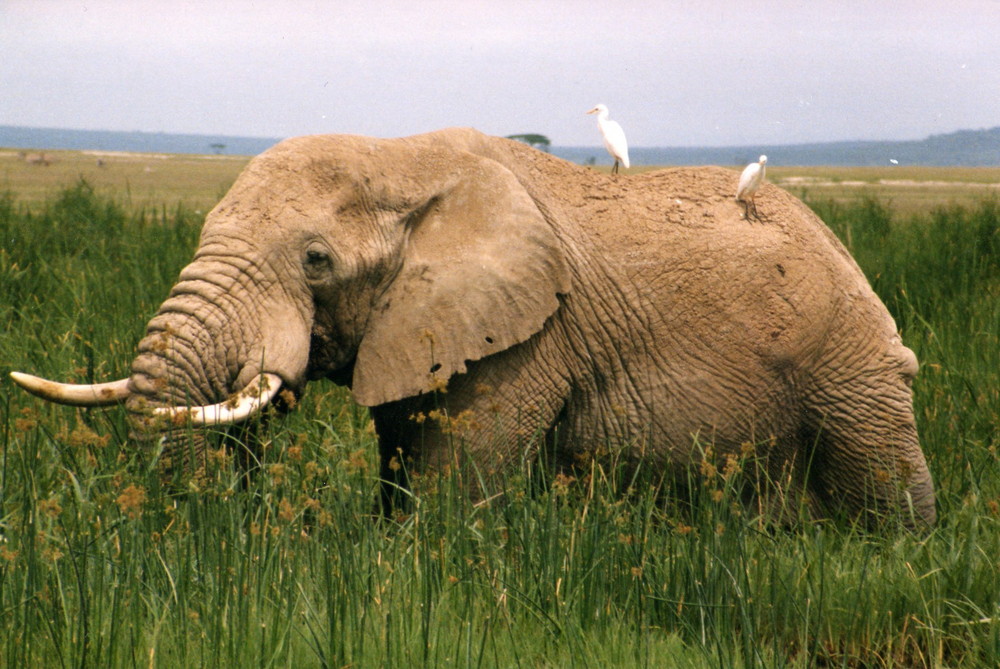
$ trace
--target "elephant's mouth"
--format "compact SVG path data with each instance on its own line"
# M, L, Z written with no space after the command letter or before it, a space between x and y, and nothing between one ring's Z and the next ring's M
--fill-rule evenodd
M282 414L286 414L293 410L298 404L303 392L303 387L282 382L278 392L271 402L271 406Z
M331 369L328 367L320 365L310 365L307 374L308 380L328 379L339 385L350 388L352 384L356 358L352 357L348 362L338 367Z
M143 411L150 421L171 424L186 424L194 426L218 426L245 422L272 405L287 411L297 402L298 395L289 384L285 384L281 376L270 372L263 372L258 374L240 389L222 401L214 404L198 406L181 405L175 406L161 406L147 409Z

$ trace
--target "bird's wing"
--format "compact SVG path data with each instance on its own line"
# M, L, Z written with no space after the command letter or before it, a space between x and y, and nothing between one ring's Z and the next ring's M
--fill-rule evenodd
M604 127L604 136L606 148L616 159L620 160L625 167L629 168L628 147L626 137L622 127L616 121L607 121Z
M760 167L758 163L752 163L745 168L742 172L737 190L737 198L741 197L753 184Z

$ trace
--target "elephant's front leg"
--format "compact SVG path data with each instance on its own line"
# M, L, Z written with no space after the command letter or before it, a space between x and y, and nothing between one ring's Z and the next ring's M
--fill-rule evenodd
M414 451L421 437L421 427L416 418L427 413L431 396L423 396L373 407L371 413L378 436L380 463L380 505L382 514L388 518L394 509L406 510L408 506L410 483L408 474L414 463Z
M531 365L531 350L524 345L470 365L468 372L452 377L445 392L424 395L373 408L372 413L379 436L384 510L398 507L409 495L409 475L445 474L473 500L489 498L503 491L510 476L537 456L539 445L555 421L564 398L556 384L547 383L543 371Z

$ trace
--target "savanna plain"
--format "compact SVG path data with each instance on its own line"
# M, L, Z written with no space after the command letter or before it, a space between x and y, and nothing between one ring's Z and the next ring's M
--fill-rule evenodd
M550 479L529 467L509 481L504 501L471 505L447 478L417 479L410 512L385 520L372 515L378 487L375 438L366 410L352 404L347 390L322 381L311 384L293 412L257 426L261 446L255 471L245 478L231 450L213 448L208 468L180 492L161 488L154 455L130 450L123 409L82 410L48 405L14 388L7 373L16 369L70 382L123 378L144 327L193 253L204 215L232 182L246 158L50 152L45 166L0 150L0 667L380 667L384 666L553 667L1000 667L1000 462L1000 169L769 167L769 179L804 198L851 250L922 363L914 388L917 423L937 488L939 524L926 536L893 530L872 536L843 524L803 520L792 528L772 528L737 501L743 462L696 468L681 499L657 495L642 477L621 497L621 473L594 465L584 477Z

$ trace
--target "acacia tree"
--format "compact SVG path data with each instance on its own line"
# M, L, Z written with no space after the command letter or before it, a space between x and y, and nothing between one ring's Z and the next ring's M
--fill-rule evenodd
M551 144L550 140L545 135L537 134L517 134L508 136L507 138L523 142L534 148L547 152Z

